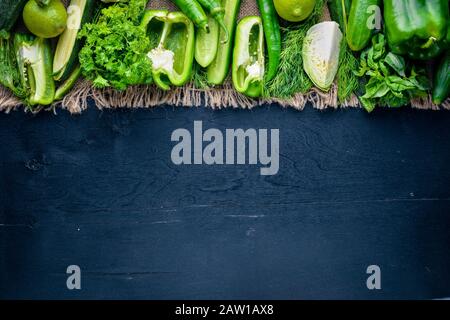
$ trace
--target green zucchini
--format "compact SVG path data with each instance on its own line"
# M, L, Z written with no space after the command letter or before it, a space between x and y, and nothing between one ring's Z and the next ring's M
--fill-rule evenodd
M237 24L237 15L239 11L241 0L222 0L222 5L225 9L225 13L224 22L228 30L230 35L230 39L225 43L219 43L217 54L215 58L212 63L208 66L207 71L207 79L209 83L215 85L219 85L223 83L228 75L231 61L231 55L233 47L233 42L232 35L234 34L235 28ZM222 28L220 31L220 39L224 39L225 35Z
M209 33L207 33L202 29L197 29L197 36L195 40L195 59L199 65L205 68L209 66L215 58L217 54L218 46L219 42L219 25L215 19L211 16L208 16Z
M77 38L79 30L85 23L89 22L93 19L94 13L95 0L71 0L68 10L68 25L65 31L60 36L56 47L53 65L53 69L54 79L57 81L64 81L72 72L78 63L78 55L82 45L81 41Z
M60 85L56 90L54 100L57 101L62 100L67 93L73 88L79 78L81 74L81 69L80 65L77 65L76 67L68 78L62 83Z
M434 77L433 90L432 96L434 104L439 105L443 103L450 95L450 51L447 51L444 55L443 59L439 65Z
M15 24L18 18L21 14L25 5L28 0L0 0L0 30L10 31Z
M348 22L346 36L347 42L351 50L356 51L360 51L366 47L372 37L374 30L368 27L371 26L370 22L374 19L381 19L381 17L376 17L377 11L374 12L374 8L380 8L381 0L353 0L351 6Z

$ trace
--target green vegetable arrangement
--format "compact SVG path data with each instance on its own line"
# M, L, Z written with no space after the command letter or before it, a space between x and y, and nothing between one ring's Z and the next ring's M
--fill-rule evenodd
M365 109L370 112L377 106L381 106L400 107L408 104L412 98L426 96L427 92L430 88L428 79L425 75L425 71L414 66L408 66L403 57L395 54L387 50L387 44L383 34L377 34L372 39L372 46L361 54L360 63L360 69L356 74L360 77L364 77L368 80L364 87L364 95L359 98Z
M165 91L189 84L187 88L172 95L179 101L199 100L200 94L190 92L192 87L204 89L206 101L227 101L251 105L254 98L274 98L294 103L305 100L298 94L307 94L306 100L323 98L319 91L330 92L324 99L337 99L338 103L356 105L356 97L369 113L378 106L397 107L409 104L412 99L426 97L422 100L447 105L450 92L449 67L450 24L449 1L442 0L252 0L260 12L247 12L248 2L241 11L241 0L170 0L179 7L180 12L170 12L161 8L146 9L148 0L66 0L64 7L60 0L2 0L0 6L0 84L7 88L33 110L40 110L39 106L51 106L57 101L71 102L78 92L91 92L83 85L71 96L65 99L80 77L86 78L94 88L111 88L122 91L131 86L154 84ZM26 26L31 34L23 32L17 22L21 12ZM333 21L322 21L327 5ZM241 99L237 93L244 95L252 99ZM247 15L238 20L238 13Z
M125 90L128 86L140 84L148 84L152 83L151 61L146 57L150 49L150 41L144 29L139 26L148 0L125 0L101 10L100 14L94 23L85 24L79 35L80 38L85 38L85 45L81 50L79 56L83 76L92 81L94 87L99 88L112 87L119 90Z

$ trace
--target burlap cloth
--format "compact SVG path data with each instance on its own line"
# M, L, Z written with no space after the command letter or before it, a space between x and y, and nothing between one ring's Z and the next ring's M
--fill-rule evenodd
M338 104L336 84L327 94L315 88L305 94L298 93L292 98L284 100L274 98L270 99L251 99L236 92L229 80L222 86L208 89L195 89L192 83L180 88L174 88L169 91L163 91L154 86L140 86L132 87L123 92L110 89L93 89L88 80L80 79L72 91L61 101L54 103L51 109L56 110L60 108L65 109L74 114L80 113L87 108L89 99L93 101L98 108L148 108L161 105L167 105L179 107L197 107L204 106L212 108L223 108L227 107L240 108L250 108L271 103L276 103L284 107L291 107L301 110L309 103L316 109L356 107L360 107L357 98L354 96L343 104ZM7 90L0 86L0 111L8 112L13 109L20 107L21 103ZM427 99L415 100L410 103L413 108L438 110L443 109L450 109L450 99L440 106L433 105L429 96ZM256 0L241 0L241 6L238 19L250 15L260 15ZM170 11L180 11L170 0L150 0L148 7L154 9L166 9ZM325 5L322 20L330 20L328 9ZM67 5L70 0L62 0Z

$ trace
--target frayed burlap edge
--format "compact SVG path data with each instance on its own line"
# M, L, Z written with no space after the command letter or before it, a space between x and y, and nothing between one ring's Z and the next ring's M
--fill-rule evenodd
M21 102L7 89L1 86L0 87L0 111L7 113L21 106Z
M289 99L272 98L268 99L252 99L235 91L231 83L227 83L219 88L203 89L197 89L191 84L168 91L164 91L154 86L133 86L122 92L111 89L94 89L89 81L83 79L78 81L73 90L66 95L62 101L55 102L49 109L57 110L62 109L66 110L72 114L79 114L87 109L90 98L99 109L138 108L150 108L165 105L176 107L195 107L206 106L213 109L234 108L250 109L260 106L274 103L286 108L291 107L301 111L309 103L317 110L345 108L359 108L360 104L357 97L353 95L349 100L343 103L339 103L337 95L337 85L333 85L329 92L323 92L316 88L305 94L299 93ZM8 90L0 86L0 111L9 112L21 106L21 102ZM450 110L450 99L446 100L442 105L438 106L432 103L431 97L411 100L411 108L426 110Z
M197 107L206 106L213 109L232 108L236 108L251 109L258 106L275 103L283 107L291 107L301 111L309 102L315 108L321 110L328 108L349 107L359 107L358 99L355 96L344 104L339 104L337 98L337 88L335 84L328 93L324 93L317 89L312 90L306 94L297 94L293 97L285 100L273 98L269 99L252 99L235 91L231 83L227 83L219 88L207 89L197 89L191 84L168 91L164 91L154 86L139 86L131 87L122 92L111 89L94 89L88 80L82 80L77 83L75 88L61 101L54 104L53 108L61 108L66 110L73 114L79 114L87 108L89 98L100 109L137 108L150 108L165 105L176 107Z

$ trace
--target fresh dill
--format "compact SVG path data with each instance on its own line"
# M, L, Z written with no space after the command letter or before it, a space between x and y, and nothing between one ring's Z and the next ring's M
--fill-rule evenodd
M358 69L359 65L358 59L355 57L344 38L341 43L340 52L339 63L339 67L337 75L338 99L339 103L344 103L357 89L359 85L359 81L357 77L353 72Z
M193 69L192 74L192 79L191 81L195 89L208 89L210 86L207 79L207 75L206 70L201 67L198 63L194 61Z

